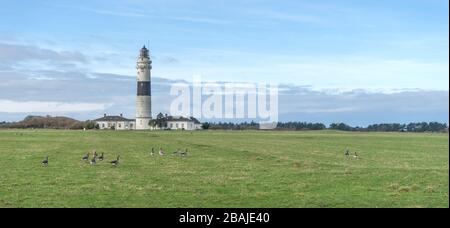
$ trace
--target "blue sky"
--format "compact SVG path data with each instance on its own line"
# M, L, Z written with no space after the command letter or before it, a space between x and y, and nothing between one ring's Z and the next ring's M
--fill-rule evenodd
M46 92L38 89L44 84L66 85L67 74L88 75L77 79L89 83L101 83L91 75L102 74L134 77L136 56L140 47L150 41L150 48L154 63L153 76L160 79L190 81L193 75L201 75L206 81L275 82L291 88L296 86L307 87L309 91L342 96L349 93L391 95L414 91L422 97L424 92L446 92L433 100L448 102L449 44L448 0L398 0L394 1L372 0L322 0L318 1L302 0L277 1L273 0L217 0L213 1L199 0L154 0L102 1L98 0L80 1L9 1L1 0L0 7L0 77L5 78L0 96L4 103L19 102L13 85L21 81L20 77L34 80L29 89L34 94L29 100L51 102L58 101L57 97L45 97ZM439 120L448 115L448 106L434 114L417 113L417 120ZM93 94L89 99L74 94L70 102L85 102L101 100L102 104L118 104L115 100L106 101ZM16 119L26 114L15 115L0 109L0 119ZM373 118L366 121L390 121L387 117L380 114L379 118ZM298 116L294 110L289 110L289 119ZM85 117L69 110L66 114ZM335 120L331 114L324 122ZM105 110L95 110L89 117ZM48 88L57 94L59 88ZM132 116L133 111L122 111Z

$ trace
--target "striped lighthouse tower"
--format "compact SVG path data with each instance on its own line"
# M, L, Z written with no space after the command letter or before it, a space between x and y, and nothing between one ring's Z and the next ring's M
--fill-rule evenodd
M145 130L150 129L149 123L151 119L151 76L152 62L149 55L149 51L145 46L140 50L140 54L137 61L137 91L136 114L136 130Z

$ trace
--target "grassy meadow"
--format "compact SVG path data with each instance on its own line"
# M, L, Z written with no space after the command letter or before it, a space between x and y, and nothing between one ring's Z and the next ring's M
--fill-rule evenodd
M449 207L449 134L371 133L353 133L330 131L282 132L260 131L198 131L194 132L168 131L161 132L115 131L12 130L0 130L0 207L226 207L425 207ZM93 166L81 160L82 156L94 149L105 154L106 160ZM150 156L151 148L161 147L167 152L166 156ZM187 157L171 155L178 148L191 150ZM347 148L358 153L360 159L346 158L344 154ZM115 168L108 163L121 154L121 163ZM48 154L49 166L44 168L40 163Z

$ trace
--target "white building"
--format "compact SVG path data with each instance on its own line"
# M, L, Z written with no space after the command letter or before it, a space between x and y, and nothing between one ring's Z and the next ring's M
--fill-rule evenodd
M107 116L105 113L104 117L94 120L99 127L99 129L120 130L132 130L136 129L136 124L135 120L131 119L124 118L122 114L119 115L121 116Z
M202 125L197 119L193 117L189 117L189 118L177 116L178 117L164 115L161 113L159 114L158 114L157 118L153 120L150 122L150 126L152 130L197 130L202 129Z

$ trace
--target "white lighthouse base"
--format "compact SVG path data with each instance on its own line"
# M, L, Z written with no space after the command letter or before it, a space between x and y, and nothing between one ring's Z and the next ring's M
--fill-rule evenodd
M150 126L149 124L151 120L151 118L136 118L136 126L135 124L136 128L134 129L139 130L150 130Z

